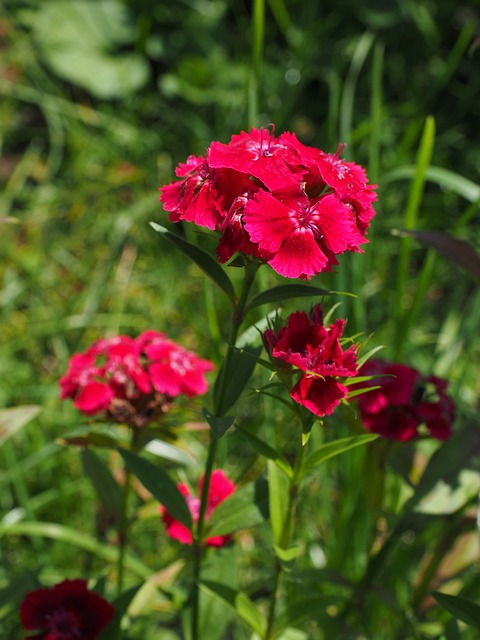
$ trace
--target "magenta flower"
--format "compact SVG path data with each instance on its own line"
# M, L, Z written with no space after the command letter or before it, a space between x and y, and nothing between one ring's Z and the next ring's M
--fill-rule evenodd
M352 162L346 162L339 157L343 147L339 146L335 155L301 144L293 133L286 132L275 138L273 131L262 128L234 135L229 143L212 142L204 157L191 157L176 170L179 180L161 188L161 199L173 222L185 220L221 233L217 252L220 262L227 262L237 251L267 263L283 277L307 279L337 264L336 256L347 251L361 252L360 245L367 242L366 232L375 213L372 204L376 200L375 187L369 184L364 169Z
M236 491L236 486L226 475L222 470L214 470L211 476L205 516L206 522L218 505ZM175 519L166 511L165 507L161 506L160 509L165 526L167 535L183 544L191 545L193 541L192 532L186 527ZM184 484L179 484L178 489L185 498L194 522L197 522L200 514L200 498L192 495L188 487ZM230 541L231 535L207 537L206 543L208 546L221 547ZM198 496L201 496L203 485L203 477L199 480L198 492Z
M190 397L203 394L207 391L207 383L204 374L214 368L210 361L201 359L194 353L167 339L162 332L146 331L134 339L127 336L120 336L99 340L84 352L72 356L67 373L59 381L62 399L71 398L78 410L88 415L103 414L110 419L141 428L167 410L173 399L179 395Z
M28 636L37 640L96 640L103 629L110 621L114 614L114 607L99 595L88 590L86 581L79 579L65 580L51 588L40 588L26 595L20 606L20 621L25 630L39 632L34 636Z
M395 440L408 441L419 437L419 426L424 424L431 436L440 440L448 439L452 432L452 426L455 416L455 405L446 392L448 382L434 376L425 377L414 368L401 364L384 362L379 360L368 360L359 371L360 376L374 376L371 380L354 385L356 389L366 388L379 385L379 388L364 393L358 396L358 406L363 424L367 430Z
M322 305L315 305L309 315L304 312L295 312L288 317L286 326L275 332L267 329L263 335L265 346L272 357L287 363L289 371L293 368L302 372L301 377L291 390L290 395L293 399L319 417L330 415L343 398L347 397L348 389L338 381L338 378L357 375L357 357L355 347L351 346L344 351L340 342L345 322L339 318L327 328L323 323Z

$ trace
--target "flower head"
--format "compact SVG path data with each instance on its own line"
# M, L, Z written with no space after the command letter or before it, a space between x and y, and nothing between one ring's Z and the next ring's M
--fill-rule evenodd
M29 631L34 630L40 633L34 636L35 640L96 640L102 630L110 621L114 614L114 607L99 595L88 590L86 581L79 579L65 580L51 588L41 588L27 594L20 606L20 620L24 629Z
M140 428L166 411L175 397L182 394L191 397L205 393L207 386L204 374L213 369L213 364L165 337L163 333L150 330L141 334L135 339L122 335L97 341L83 353L72 355L67 373L60 379L61 397L73 399L75 406L86 415L105 414L110 419Z
M236 486L226 475L222 470L216 470L212 472L207 500L207 506L205 514L206 522L218 505L236 491ZM165 507L161 506L160 509L165 526L167 535L183 544L191 545L193 541L192 533L189 529L175 519L166 511ZM200 498L192 495L188 487L184 484L179 484L178 488L185 498L194 522L197 522L200 514ZM209 546L220 547L228 543L231 538L230 535L208 537L205 543ZM203 477L199 480L198 492L198 496L201 496L203 485Z
M374 376L371 380L357 384L356 389L366 388L379 385L377 389L370 390L358 396L358 405L362 421L367 430L395 440L408 441L419 437L419 425L425 425L431 436L440 440L444 440L450 437L455 414L455 405L446 392L448 382L434 376L424 376L415 369L403 364L385 362L373 359L366 362L359 371L360 376Z
M376 199L373 185L368 185L365 171L360 165L342 160L340 156L343 147L339 146L336 154L328 154L316 148L303 145L294 134L286 132L275 138L273 127L271 131L263 128L233 135L229 143L212 142L204 157L191 156L177 170L179 180L161 188L161 199L173 223L183 219L219 232L221 237L217 251L220 262L226 262L237 252L252 256L267 263L283 277L307 279L337 264L336 255L349 251L361 251L360 245L367 242L366 233L374 212L372 204Z
M291 397L319 417L330 415L343 398L347 396L347 388L337 379L357 375L357 357L355 347L351 345L345 352L340 342L345 323L343 319L338 319L327 328L323 323L322 305L315 305L309 314L302 312L295 312L288 317L287 324L277 332L269 329L264 332L264 343L271 356L286 363L289 370L293 369L302 372L301 376L290 392Z

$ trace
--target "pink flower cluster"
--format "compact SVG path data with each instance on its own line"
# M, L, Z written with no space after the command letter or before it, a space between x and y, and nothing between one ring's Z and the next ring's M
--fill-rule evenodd
M207 506L205 514L205 521L207 521L217 506L236 491L236 486L226 475L222 470L214 470L211 475L210 483L207 500ZM184 544L191 545L193 541L192 532L186 527L175 519L166 511L165 507L161 506L160 509L166 530L168 536ZM185 498L194 522L197 522L200 514L200 499L192 495L188 487L184 484L179 484L178 488ZM206 543L208 546L221 547L230 541L231 537L230 535L208 537ZM198 493L199 497L203 489L203 477L199 480Z
M370 380L354 386L358 389L378 386L379 388L366 392L358 397L358 404L363 424L367 430L395 440L408 441L419 437L419 425L425 425L431 436L440 440L448 439L452 432L452 426L455 416L455 405L446 392L448 383L444 380L434 376L424 376L410 366L373 359L366 362L359 371L360 376L375 376Z
M73 399L75 406L82 412L88 415L104 413L112 420L141 428L167 410L173 398L181 394L191 397L205 393L208 389L204 373L213 369L213 364L165 337L163 333L149 330L134 338L122 335L99 340L85 351L72 356L67 373L60 379L61 397Z
M301 377L291 390L290 395L293 399L319 417L330 415L343 398L347 396L348 390L337 378L357 376L357 356L355 347L351 346L344 351L340 342L345 323L343 319L338 319L327 328L324 325L321 305L315 305L308 316L306 312L295 312L288 317L286 326L276 332L269 329L264 332L263 337L267 351L275 358L286 362L291 367L302 372Z
M360 165L340 159L341 146L334 155L300 143L294 134L286 131L276 138L270 130L252 128L250 132L233 135L229 143L212 142L204 157L189 156L186 163L179 165L175 174L181 179L161 188L161 200L172 222L186 220L222 233L217 251L220 262L226 262L238 251L267 262L276 271L284 277L307 279L338 264L335 256L348 251L361 252L360 245L366 242L366 231L375 213L372 204L376 199L375 187L368 184L365 171Z
M24 629L30 631L35 630L40 633L29 637L36 640L95 640L113 617L115 612L113 606L99 595L88 590L86 581L78 578L73 580L65 580L51 588L41 588L27 594L20 606L20 620Z

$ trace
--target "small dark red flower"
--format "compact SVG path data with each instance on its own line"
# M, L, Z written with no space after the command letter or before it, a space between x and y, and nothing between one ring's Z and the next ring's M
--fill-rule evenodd
M448 382L434 376L424 376L415 369L406 365L373 359L366 362L359 371L359 376L374 376L371 380L354 385L356 389L378 386L379 388L368 391L358 396L358 405L362 421L367 430L395 440L408 441L419 437L419 425L425 425L431 436L440 440L444 440L450 437L455 416L455 405L446 392Z
M338 319L327 328L323 323L322 305L315 305L308 316L306 312L295 312L288 317L286 326L277 331L266 330L263 337L266 348L273 358L281 360L304 373L289 393L291 397L319 417L330 415L343 398L347 397L348 389L338 381L338 378L357 375L357 358L355 346L351 346L344 351L340 342L345 323L343 319Z
M34 636L28 636L37 640L95 640L110 621L114 614L114 608L110 603L97 594L88 590L86 581L79 579L65 580L51 588L40 588L26 595L20 606L20 621L25 630L39 632Z
M76 354L71 358L68 371L59 381L62 398L71 398L78 409L87 415L106 414L109 419L139 427L156 418L167 409L174 398L179 395L191 397L205 393L208 389L204 373L213 369L213 364L165 337L163 333L151 330L140 334L136 339L126 336L118 336L97 341L83 353Z
M222 470L214 470L211 477L207 500L207 506L205 514L205 521L207 521L218 505L236 491L236 486L226 475ZM166 511L165 507L161 506L160 510L166 530L168 536L186 545L191 545L193 541L192 532L186 527L175 519ZM197 522L200 514L200 498L192 495L188 487L184 484L179 484L178 488L185 498L194 522ZM231 535L207 537L206 543L208 546L221 547L230 541ZM198 496L201 496L203 485L203 477L199 480Z

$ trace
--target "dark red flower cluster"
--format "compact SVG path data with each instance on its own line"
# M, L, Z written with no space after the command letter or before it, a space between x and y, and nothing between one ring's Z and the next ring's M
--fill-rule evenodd
M348 389L337 380L341 377L357 376L357 356L355 347L351 346L344 351L340 342L345 323L343 319L338 319L327 328L324 325L321 305L315 305L308 316L306 312L295 312L288 317L286 326L276 332L269 329L264 332L263 337L267 351L275 358L287 362L288 366L303 372L300 378L290 392L291 397L319 417L330 415L343 398L347 397Z
M114 614L114 607L99 595L88 590L86 581L79 579L65 580L51 588L40 588L26 595L20 607L20 620L24 629L29 631L34 630L39 633L34 636L28 636L37 640L96 640L103 628L107 626Z
M201 359L194 353L167 339L163 333L149 330L134 338L122 335L97 341L83 353L76 354L71 358L68 371L60 380L61 398L72 398L76 407L87 415L103 413L110 419L140 428L166 411L175 397L182 394L191 397L205 393L208 389L204 373L213 369L211 361Z
M362 421L367 430L395 440L408 441L419 437L419 425L425 425L431 436L440 440L444 440L450 437L455 416L455 405L446 392L448 383L444 380L434 376L424 376L412 367L401 364L385 362L373 359L366 362L359 371L359 376L375 376L370 380L354 386L358 389L379 386L379 388L364 393L358 396L358 404Z
M375 187L368 184L365 171L360 165L340 159L341 146L334 155L300 143L294 134L286 132L277 137L269 129L253 129L233 136L229 143L212 142L204 157L190 156L185 164L180 164L176 171L179 180L161 188L161 200L172 221L189 221L222 233L217 252L221 262L227 262L237 251L267 261L282 277L307 279L338 264L335 256L346 251L361 252L360 245L366 242L366 231L375 213L372 204L376 199Z
M207 521L218 505L236 491L236 486L226 475L222 470L216 470L212 472L207 500L207 506L205 514L205 521ZM160 509L168 536L186 545L191 545L193 541L192 532L186 527L175 519L166 511L165 507L161 506ZM178 488L185 498L194 522L197 522L200 514L200 499L192 495L188 487L184 484L179 484ZM230 535L208 537L206 543L208 546L221 547L230 541L231 537ZM198 495L201 496L203 488L203 477L199 480Z

